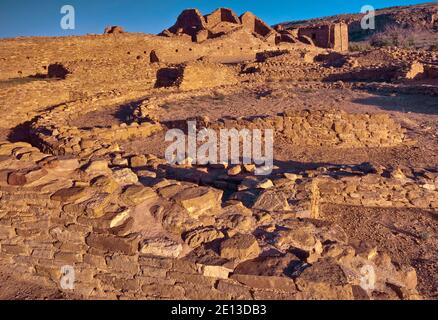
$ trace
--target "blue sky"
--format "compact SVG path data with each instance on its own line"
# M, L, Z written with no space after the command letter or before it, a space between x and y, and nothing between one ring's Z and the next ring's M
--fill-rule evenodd
M270 24L293 20L332 15L340 13L358 13L363 5L371 5L377 8L392 6L424 3L429 1L401 0L279 0L228 0L222 1L212 0L58 0L0 0L0 38L22 36L44 36L77 35L91 33L102 33L105 26L110 25L122 25L127 31L134 32L157 33L172 25L181 11L186 8L199 8L204 15L219 7L226 7L234 9L239 15L245 11L251 11ZM60 11L61 7L66 4L75 6L76 22L76 30L63 30L60 26L62 15Z

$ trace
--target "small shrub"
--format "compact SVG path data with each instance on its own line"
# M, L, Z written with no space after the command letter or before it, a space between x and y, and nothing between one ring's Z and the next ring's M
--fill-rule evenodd
M387 39L383 39L383 37L379 34L374 36L370 39L370 42L371 46L376 47L382 47L389 46Z
M392 25L387 27L381 32L374 34L370 39L370 44L374 47L385 47L392 46L406 48L412 48L416 46L416 39L418 39L425 35L426 31L421 29L408 28L404 28L400 26L396 26Z

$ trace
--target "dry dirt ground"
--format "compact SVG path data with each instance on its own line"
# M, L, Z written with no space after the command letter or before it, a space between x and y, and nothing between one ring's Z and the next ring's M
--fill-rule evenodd
M343 227L349 236L356 241L366 241L377 246L389 254L394 262L400 264L406 263L412 265L417 271L419 282L419 291L425 296L432 299L438 299L438 276L436 271L438 266L437 249L438 216L427 211L400 209L362 208L358 207L326 206L323 210L325 219L336 223Z

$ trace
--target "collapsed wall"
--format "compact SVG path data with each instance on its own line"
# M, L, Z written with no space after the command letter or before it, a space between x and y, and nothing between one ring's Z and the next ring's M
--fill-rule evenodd
M369 174L365 176L335 177L329 177L321 178L318 183L320 193L325 202L330 203L355 206L397 208L408 208L413 207L427 209L437 209L438 205L436 186L438 179L438 175L433 173L423 172L415 172L409 168L404 172L400 169L394 171L389 174L389 178L383 176L379 174Z
M401 144L405 141L405 130L397 123L386 114L351 114L341 111L305 111L301 112L288 113L280 116L253 118L249 120L228 120L213 124L212 127L218 129L227 127L231 128L250 129L263 129L270 128L274 130L276 136L283 137L293 144L308 146L329 146L339 148L366 147L389 147Z
M182 12L178 17L176 23L168 30L175 34L180 34L184 33L190 36L195 36L197 32L198 32L207 28L207 24L204 17L197 9L187 9Z
M274 31L272 28L263 21L250 12L246 12L240 16L240 20L244 28L248 30L253 33L257 34L263 37L266 37Z
M171 27L160 34L166 36L190 36L193 42L202 42L208 39L213 38L226 34L240 27L252 34L274 44L277 37L275 30L253 14L249 12L244 13L239 17L230 9L224 8L220 8L207 15L202 16L198 9L192 9L184 10L177 19L177 22Z
M194 42L200 42L227 34L239 27L269 43L278 44L282 42L291 43L302 42L314 46L314 45L339 51L348 51L349 47L348 30L348 25L343 23L335 23L328 25L321 25L309 27L299 28L296 33L290 30L284 30L281 28L274 29L252 13L247 11L239 17L230 9L224 8L220 8L203 17L197 9L189 9L182 12L173 26L168 29L163 31L160 35L169 37L178 36L184 38L190 38Z
M219 62L235 62L253 59L256 53L273 47L274 43L268 43L261 38L256 37L242 28L238 28L224 36L209 39L200 43L194 43L182 37L174 37L170 38L157 36L129 33L120 34L116 36L104 35L73 37L30 38L18 39L2 39L0 51L0 67L3 71L0 75L0 80L47 75L49 66L59 64L78 70L81 64L84 71L88 68L88 74L92 76L103 73L94 65L107 69L111 66L117 70L116 74L121 73L126 69L126 73L134 71L137 75L141 73L141 68L147 68L147 63L182 63L206 57ZM16 52L15 56L10 55L11 51ZM35 47L39 47L36 52Z
M213 27L222 22L227 22L236 24L240 24L240 21L236 14L230 9L224 8L219 8L209 14L204 16L206 21L209 28Z
M324 79L327 81L355 81L368 82L373 81L388 82L408 80L432 80L438 78L438 67L432 64L422 63L418 61L393 61L386 65L366 66L356 66L344 72L334 73L329 75Z
M344 23L335 23L333 24L323 25L304 27L298 29L298 36L300 37L304 36L309 38L316 45L320 47L326 48L330 48L337 51L349 51L349 42L348 25Z
M72 292L81 298L114 299L128 298L132 299L157 298L182 299L360 299L384 298L389 299L418 299L416 271L411 267L393 264L389 256L373 247L362 246L354 247L348 243L348 238L341 228L297 218L304 214L301 205L289 199L303 199L309 191L316 197L315 187L321 188L322 196L326 196L326 189L336 193L336 187L299 176L282 186L270 187L263 183L255 190L246 182L245 184L256 197L252 210L245 208L238 200L221 204L222 191L193 184L163 179L151 188L143 186L134 172L139 156L131 157L124 168L120 167L121 158L115 158L110 162L99 160L81 162L72 157L54 157L42 153L28 144L0 142L0 246L0 263L7 265L14 264L16 271L39 280L41 284L51 284L65 290L62 286L66 266L75 270L75 279ZM361 268L365 265L373 269L377 276L372 287L361 286ZM159 159L150 156L143 159L154 167ZM149 234L151 224L157 225L156 233ZM212 242L219 244L219 250L210 250ZM276 248L276 254L268 254L271 248Z
M84 87L88 83L92 82L101 84L107 82L113 82L118 81L122 82L131 80L142 81L145 85L154 79L155 67L151 65L150 61L144 56L138 56L132 59L128 59L122 62L115 59L83 60L68 61L55 63L49 65L47 75L50 78L67 79L73 81L80 81ZM108 74L111 74L111 79L108 78Z
M223 85L230 85L238 83L237 71L230 67L223 65L200 61L185 64L180 66L167 68L158 71L157 76L157 80L156 87L167 87L174 86L179 88L182 90L192 90L215 87Z

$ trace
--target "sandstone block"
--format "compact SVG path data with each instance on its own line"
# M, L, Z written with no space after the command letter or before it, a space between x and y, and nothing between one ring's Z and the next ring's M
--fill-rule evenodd
M224 266L206 265L201 265L201 269L204 276L209 277L220 279L228 279L231 272L233 272L233 269L228 268Z
M105 160L96 160L91 162L90 162L85 169L85 172L89 174L101 174L110 173L111 171L108 166L108 162Z
M182 245L173 241L169 239L163 238L156 239L150 239L143 241L140 245L141 249L140 250L141 254L158 257L171 258L177 258L181 254L182 250Z
M149 199L153 199L158 197L154 190L150 188L137 185L132 185L134 186L130 186L122 193L121 197L124 202L129 205L134 206L138 205L144 202Z
M195 248L205 243L207 243L224 237L223 233L217 230L213 227L205 227L203 228L202 228L190 231L184 235L184 240L191 248Z
M156 279L155 282L161 282L162 278L163 280L166 278L167 274L167 270L153 267L142 265L140 268L142 272L142 276L148 278L154 278Z
M102 250L108 252L118 252L123 253L129 255L133 255L138 252L138 245L139 241L138 236L134 235L126 237L118 237L110 235L97 234L91 233L86 239L86 243L91 247Z
M119 187L117 183L112 177L108 176L100 176L92 180L91 185L92 187L97 189L98 191L108 193L112 193L116 191Z
M133 168L138 168L146 166L148 162L146 157L143 155L138 155L130 158L130 166Z
M287 198L281 191L271 190L267 190L262 192L252 207L254 209L261 210L269 212L280 211L286 211L291 209L288 203Z
M76 201L89 194L89 190L85 188L81 187L71 187L73 188L62 189L58 191L51 196L51 200L59 201L62 203L72 203Z
M99 194L94 194L90 197L84 201L76 204L68 204L63 207L63 211L70 213L86 213L86 215L91 217L98 218L105 214L105 210L111 201L115 196L114 194L102 193L97 193Z
M256 238L254 236L247 234L238 234L233 237L222 242L220 246L220 253L221 257L232 260L235 259L240 261L255 258L259 255L261 251Z
M175 201L187 210L187 211L191 216L196 218L202 215L207 214L214 214L220 210L221 201L223 192L212 188L204 187L195 187L193 188L186 189L177 194L173 199Z
M55 253L54 260L57 262L66 263L64 264L72 265L76 263L82 262L82 255L81 253L65 252L57 252L59 253Z
M46 175L47 175L47 170L43 169L38 168L38 169L27 171L28 170L22 171L17 171L13 172L8 175L8 184L16 186L22 186L36 181L42 178Z
M135 184L138 182L138 178L136 174L131 170L127 168L123 169L113 171L113 177L116 182L121 186L127 186L125 185Z

